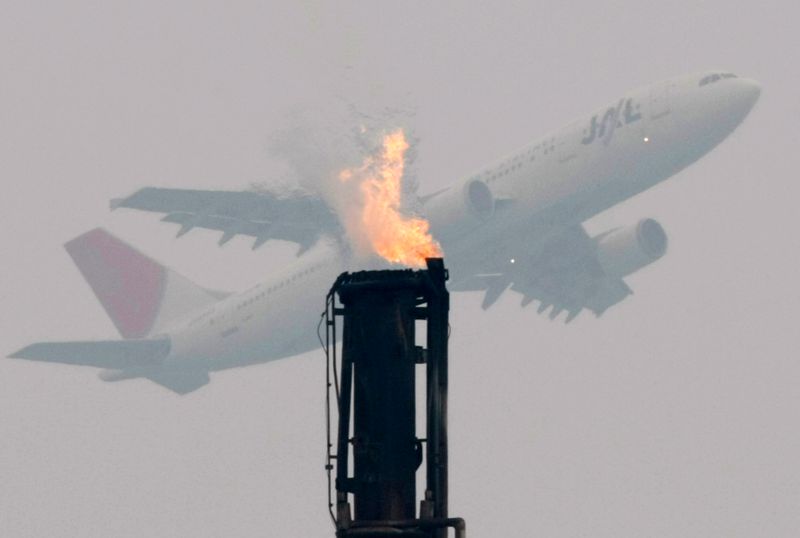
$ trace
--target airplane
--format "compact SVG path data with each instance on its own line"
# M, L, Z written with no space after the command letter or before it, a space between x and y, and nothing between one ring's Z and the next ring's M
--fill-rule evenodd
M632 293L623 278L664 256L668 237L659 223L649 218L590 237L581 225L585 220L675 175L719 144L744 120L760 96L760 84L725 71L708 71L673 78L628 92L615 101L463 179L448 188L418 198L421 213L429 220L431 233L442 245L450 272L450 291L483 291L483 308L488 308L508 289L520 295L523 307L536 300L552 320L565 310L567 323L585 309L599 316ZM113 207L164 213L163 221L180 224L179 237L195 227L221 231L220 245L239 235L254 237L253 249L274 238L298 243L302 256L282 272L243 292L234 294L203 288L143 254L103 229L94 229L66 243L67 250L122 336L123 340L34 343L10 355L14 358L100 367L100 379L110 381L144 377L182 395L209 383L209 372L275 360L308 351L319 345L316 330L322 297L336 277L357 263L335 212L314 193L277 194L266 191L206 191L147 187L111 203Z

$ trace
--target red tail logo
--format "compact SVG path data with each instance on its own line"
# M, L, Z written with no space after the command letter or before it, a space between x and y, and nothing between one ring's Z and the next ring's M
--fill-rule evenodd
M166 283L166 268L131 247L98 227L66 243L65 248L76 264L121 335L125 338L142 338L150 332L158 314Z

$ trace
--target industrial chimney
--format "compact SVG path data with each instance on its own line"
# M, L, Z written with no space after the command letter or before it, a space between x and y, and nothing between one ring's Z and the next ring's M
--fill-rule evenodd
M447 442L448 326L449 295L445 285L447 273L441 258L429 258L426 270L365 271L340 275L329 292L323 319L326 329L327 378L329 509L335 525L337 538L395 536L425 538L446 538L448 526L454 528L457 538L466 536L463 519L448 517L448 446ZM419 376L426 385L426 429L424 438L420 438L416 429L416 384ZM424 462L426 489L419 498L416 489L416 474ZM416 343L417 321L425 323L426 342L423 347ZM339 318L342 324L341 359L337 355L336 342ZM336 440L332 441L332 420L336 421Z

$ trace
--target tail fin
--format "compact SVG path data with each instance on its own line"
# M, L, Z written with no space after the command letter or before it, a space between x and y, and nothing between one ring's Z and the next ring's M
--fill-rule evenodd
M85 233L66 243L64 246L123 338L141 338L161 329L178 317L219 300L228 294L205 289L146 256L105 230L98 228Z

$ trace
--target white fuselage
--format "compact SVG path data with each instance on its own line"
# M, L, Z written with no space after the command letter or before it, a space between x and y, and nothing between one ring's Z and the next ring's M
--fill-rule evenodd
M729 135L748 113L760 94L757 82L722 73L706 73L679 77L633 91L593 113L483 169L451 187L456 190L469 181L479 180L489 187L496 204L505 204L488 218L476 223L448 223L440 239L452 277L500 269L519 249L536 247L551 231L581 222L664 180L704 155ZM263 362L307 351L318 345L316 329L328 289L340 272L356 269L347 249L333 239L323 241L282 273L242 293L227 298L178 322L166 331L173 345L164 367L215 370Z
M308 350L319 343L316 332L319 315L324 309L326 292L340 273L349 269L349 258L345 251L334 239L324 239L295 263L266 281L239 294L233 295L180 321L166 331L171 341L171 352L164 363L167 368L190 368L199 367L214 370L246 365L294 355Z

